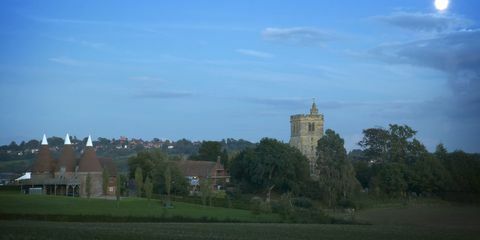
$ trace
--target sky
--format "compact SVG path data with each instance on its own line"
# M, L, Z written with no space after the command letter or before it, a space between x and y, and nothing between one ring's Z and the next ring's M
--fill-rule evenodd
M436 11L433 0L349 1L131 1L18 1L3 0L0 5L0 144L32 139L41 139L42 135L63 137L67 132L82 139L86 136L116 138L123 136L146 139L158 138L165 139L217 140L231 138L258 141L265 136L288 142L290 135L289 116L308 112L314 98L325 120L325 128L333 129L344 138L347 150L357 148L364 128L386 127L390 124L405 124L418 131L417 136L431 151L441 142L451 151L458 149L480 153L480 2L475 0L451 0L447 11Z

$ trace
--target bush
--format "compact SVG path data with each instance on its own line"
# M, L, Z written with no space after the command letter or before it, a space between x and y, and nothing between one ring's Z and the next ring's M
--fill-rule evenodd
M300 198L296 198L292 199L292 202L295 207L304 208L309 209L313 207L313 203L312 202L309 198L303 197L298 197Z
M338 202L338 206L346 209L349 208L357 208L355 202L350 199L343 199Z
M251 207L252 213L257 215L261 213L271 213L271 208L269 203L264 201L259 197L253 197L250 202L251 202Z
M290 220L295 223L330 223L332 222L332 218L327 215L322 211L319 209L314 209L296 208L295 210L291 212L290 216Z

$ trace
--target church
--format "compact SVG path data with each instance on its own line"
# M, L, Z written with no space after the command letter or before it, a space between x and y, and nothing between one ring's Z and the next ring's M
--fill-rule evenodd
M87 185L89 185L90 196L96 197L105 195L103 192L103 174L104 168L109 176L106 195L115 195L116 187L116 169L111 159L97 157L92 141L91 136L89 136L86 145L80 158L77 158L74 148L70 140L69 134L67 133L60 156L57 160L52 157L46 136L44 134L37 157L32 167L31 175L31 179L22 183L22 190L30 192L34 191L44 193L42 194L82 197L86 197L88 189Z
M313 177L318 176L316 160L317 155L316 150L317 144L319 139L323 136L324 128L324 119L323 115L319 113L316 105L314 100L312 104L309 114L299 114L290 116L291 130L290 145L297 148L302 153L307 157L309 161L309 165L310 175Z

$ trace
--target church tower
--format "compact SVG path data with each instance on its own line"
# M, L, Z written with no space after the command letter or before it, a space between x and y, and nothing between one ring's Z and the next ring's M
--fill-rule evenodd
M291 130L290 145L298 149L307 157L309 161L310 173L311 176L316 176L316 149L318 140L323 136L324 126L324 118L322 114L319 114L318 110L316 106L315 101L313 101L310 111L310 114L299 114L290 116Z

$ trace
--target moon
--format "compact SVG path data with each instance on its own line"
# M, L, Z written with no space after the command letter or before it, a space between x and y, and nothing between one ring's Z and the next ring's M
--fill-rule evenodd
M436 9L440 11L443 11L447 9L449 4L449 0L435 0L434 4Z

